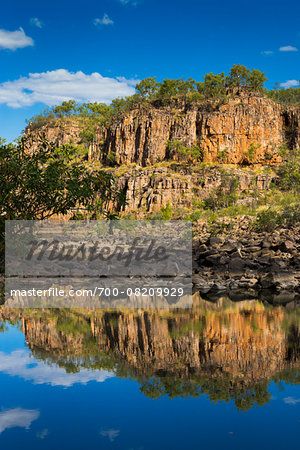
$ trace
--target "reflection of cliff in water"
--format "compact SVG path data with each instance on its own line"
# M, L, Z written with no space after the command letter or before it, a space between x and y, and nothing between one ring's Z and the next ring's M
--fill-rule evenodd
M112 370L118 377L131 377L138 381L144 394L153 398L167 395L171 397L182 396L197 396L206 392L212 401L232 399L239 409L247 409L255 404L264 404L269 400L268 385L271 379L298 383L300 379L299 373L300 339L300 310L295 304L287 308L266 306L256 301L234 303L224 298L213 304L198 298L192 310L172 311L89 311L53 310L16 312L5 310L1 312L3 320L21 319L22 328L28 345L34 355L50 364L55 363L69 372L79 371L83 368Z

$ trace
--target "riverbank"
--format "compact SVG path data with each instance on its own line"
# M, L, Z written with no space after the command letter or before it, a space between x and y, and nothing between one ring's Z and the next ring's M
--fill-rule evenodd
M251 289L256 291L269 290L279 293L284 291L300 294L300 245L299 226L278 229L272 232L258 232L246 225L246 220L236 222L235 227L230 233L214 236L198 228L193 245L194 249L193 260L193 281L195 290L205 293L212 291L226 291L247 290Z

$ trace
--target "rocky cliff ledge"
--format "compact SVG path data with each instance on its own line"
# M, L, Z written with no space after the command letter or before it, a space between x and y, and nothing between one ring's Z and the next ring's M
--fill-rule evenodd
M192 208L193 202L207 198L220 184L220 165L240 165L240 170L232 174L239 179L239 189L242 193L255 185L260 190L268 190L271 176L256 177L253 168L257 166L274 166L281 161L280 148L284 142L292 148L300 148L300 109L296 107L286 107L266 97L247 91L237 90L224 100L208 100L204 102L189 103L177 100L167 105L156 102L149 104L141 104L132 110L120 113L108 126L98 126L93 123L95 133L91 142L84 142L82 131L88 126L85 119L75 118L54 119L40 128L34 130L32 125L26 129L25 135L43 133L47 139L59 146L68 143L85 145L88 149L88 158L91 163L102 164L114 173L126 198L126 211L139 210L143 213L158 210L169 202L174 207ZM215 170L203 170L205 165L217 165Z
M89 145L89 158L108 163L107 156L113 154L115 163L119 165L133 163L144 166L167 160L179 160L178 152L171 152L166 143L177 141L188 147L198 146L201 151L201 157L203 162L222 162L240 164L247 162L247 154L251 146L255 147L254 163L261 164L279 162L278 147L285 141L298 148L300 144L300 112L298 107L286 107L258 94L238 90L225 100L210 100L199 103L188 103L180 101L164 106L157 102L147 106L143 105L128 112L120 114L110 125L97 127L95 137ZM80 133L85 125L75 120L57 119L37 131L45 133L47 138L59 145L72 142L78 144L83 141ZM30 125L24 134L29 134L32 130Z

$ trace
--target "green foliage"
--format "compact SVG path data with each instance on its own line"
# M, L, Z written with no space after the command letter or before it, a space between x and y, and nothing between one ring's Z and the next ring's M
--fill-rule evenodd
M79 134L80 139L83 144L87 144L88 145L93 142L94 138L95 140L96 131L95 127L91 124L90 124L82 130Z
M106 158L110 165L115 165L116 163L116 156L115 152L111 151L110 151L107 156L107 158Z
M227 162L229 153L229 149L228 148L224 148L226 149L220 150L218 151L217 156L218 161L219 161L224 164Z
M234 65L231 69L229 74L226 78L226 82L227 86L233 87L237 87L242 86L247 87L254 91L258 92L262 92L264 89L264 84L267 80L264 73L256 69L252 69L252 73L249 69L242 65Z
M171 220L173 213L173 209L171 204L169 200L166 205L167 206L162 207L159 212L159 216L161 220Z
M187 96L188 94L196 92L195 80L189 78L188 80L180 79L164 79L162 84L160 82L159 88L157 92L157 99L168 99L174 97Z
M40 114L33 117L30 121L31 130L37 129L56 119L69 118L83 118L89 121L94 127L108 124L115 117L121 113L131 110L141 104L146 107L147 102L159 102L159 104L167 104L177 99L181 99L190 102L196 102L206 99L219 99L223 102L226 97L231 93L227 88L243 87L251 91L262 93L266 93L275 100L285 104L295 104L300 102L300 87L285 89L276 89L268 92L264 87L264 84L267 80L264 73L256 69L250 70L242 65L234 65L227 76L224 72L217 74L211 73L205 74L202 81L197 81L191 78L186 79L165 79L161 82L157 82L156 77L149 77L139 82L136 86L136 93L131 96L123 98L117 98L112 101L110 105L94 102L78 104L73 100L65 101L62 104L46 110ZM92 141L93 131L83 133L83 142L88 143Z
M282 189L286 190L290 190L298 192L300 191L300 150L295 150L285 153L285 160L279 168L277 172L279 179L279 185Z
M277 85L275 89L271 90L268 92L268 96L274 100L287 105L299 104L300 102L300 87L296 87L286 88L288 89L281 88L279 83L277 83Z
M68 101L63 101L62 104L53 108L53 113L54 113L56 117L68 117L75 113L76 113L77 109L76 101L74 100L70 100Z
M155 213L150 215L149 218L151 220L171 220L171 219L173 215L173 208L169 200L166 205L167 206L162 206L159 211Z
M261 92L265 90L264 87L264 83L269 80L265 77L265 73L260 71L256 69L253 69L252 72L249 85L252 90L257 92Z
M226 90L225 81L226 81L224 73L217 74L209 73L204 76L204 81L202 82L198 82L197 84L197 88L198 92L206 97L213 97L211 98L220 97L224 97L226 94Z
M251 76L251 72L249 69L242 65L234 65L231 69L227 78L227 83L228 85L233 87L244 86L248 86Z
M196 146L188 147L184 146L181 141L168 141L166 145L167 155L168 160L169 159L173 159L175 155L176 156L177 156L179 160L183 160L186 161L186 160L191 163L194 161L201 161L203 158L203 152L201 148L197 145Z
M131 109L137 105L140 101L140 96L136 94L135 95L123 98L117 98L112 101L110 106L111 110L111 117L113 117L123 112L129 111Z
M291 226L300 224L300 204L299 200L293 205L287 205L282 210L278 210L273 207L269 207L269 208L258 213L257 218L254 224L257 231L266 232L271 232L280 227L285 226Z
M81 145L76 146L69 144L63 144L62 146L58 147L53 147L53 151L56 156L57 157L65 162L66 164L71 165L75 163L82 163L87 160L88 154L88 149L85 147Z
M221 174L221 182L219 187L213 190L211 194L208 198L204 200L204 209L215 210L222 208L227 207L235 203L238 197L237 191L239 186L239 179L230 174L223 172Z
M282 217L284 222L286 226L290 226L297 225L300 223L300 203L298 200L298 204L292 206L290 205L283 210Z
M86 124L87 131L83 130L83 140L88 133L94 132L96 126L102 125L111 120L112 114L112 107L102 103L88 103L78 104L73 100L63 102L61 105L56 106L51 109L45 109L42 113L32 117L29 121L31 131L39 128L57 119L70 118L75 118L84 119L88 122ZM118 103L118 99L116 99L116 104Z
M258 213L257 218L254 225L255 225L255 229L258 231L271 232L275 230L277 228L283 225L283 220L282 215L275 210L274 210L270 208L270 209L262 211L263 212Z
M15 219L22 219L27 220L48 218L56 214L66 214L73 208L80 206L94 214L96 208L99 213L105 210L109 202L117 201L120 192L115 189L113 179L109 174L103 171L96 171L88 170L82 162L73 155L77 153L77 148L67 145L58 149L42 138L36 150L30 151L31 142L24 139L17 145L0 145L0 213L1 221Z
M143 80L135 86L137 91L143 99L154 99L159 89L160 85L161 84L156 81L156 77L150 77Z
M256 151L259 147L260 149L260 144L256 144L252 143L249 148L244 154L244 163L251 164L255 163L256 159Z
M27 121L30 126L31 131L33 131L37 129L39 129L55 120L55 116L53 112L48 110L44 110L43 112L39 114L34 116L28 121Z
M92 103L85 103L77 107L77 111L80 116L83 117L89 116L90 117L99 117L108 118L110 114L110 110L111 110L109 106L103 103L99 103L96 102Z
M289 152L290 151L287 143L285 142L283 142L278 148L278 152L280 156L284 159L286 159L287 156Z

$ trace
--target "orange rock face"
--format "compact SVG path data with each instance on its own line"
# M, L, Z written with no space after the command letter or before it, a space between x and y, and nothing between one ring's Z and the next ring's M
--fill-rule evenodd
M280 147L285 142L292 148L298 148L300 144L300 109L296 107L285 107L266 97L247 92L237 91L223 102L217 100L198 103L186 103L179 101L173 105L161 106L156 105L140 106L114 119L108 127L97 127L94 140L89 145L88 157L91 162L98 161L108 166L113 164L115 176L118 180L118 187L122 189L126 198L126 212L139 211L155 212L169 203L176 208L192 208L194 200L201 201L209 196L220 184L220 169L211 170L199 167L201 162L243 165L274 165L281 162ZM60 145L68 143L78 144L82 142L81 131L85 128L84 120L67 118L57 120L32 133L43 132L48 140ZM250 191L255 184L258 190L268 189L272 178L266 174L258 175L253 171L244 172L236 168L233 175L239 179L239 192ZM173 161L180 162L180 166L170 167ZM26 134L30 134L31 128L27 127ZM115 166L121 166L120 170Z
M224 104L217 101L209 101L200 104L179 102L174 106L156 106L140 107L124 114L106 127L98 127L94 141L90 144L89 155L90 159L99 159L104 162L108 154L113 154L118 165L135 163L142 166L146 166L169 159L179 159L175 150L171 155L167 148L167 142L179 141L186 147L198 146L201 151L202 159L209 162L223 162L236 164L251 163L263 164L279 162L278 147L284 142L288 142L292 146L299 147L300 139L300 108L283 106L266 97L247 92L238 92L233 96L228 97ZM80 133L84 125L68 119L63 121L57 121L51 125L42 127L39 131L43 131L48 139L60 145L71 141L77 145L81 140ZM30 126L25 132L30 134Z

